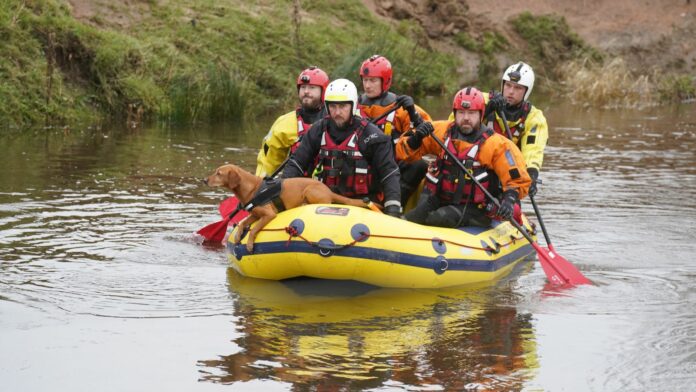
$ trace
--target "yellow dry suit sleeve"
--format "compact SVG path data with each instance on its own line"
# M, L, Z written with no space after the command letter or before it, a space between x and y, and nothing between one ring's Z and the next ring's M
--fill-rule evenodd
M540 110L533 105L526 119L524 130L521 130L519 146L528 168L535 168L540 171L543 163L544 151L548 138L548 127L546 119L541 110Z
M298 135L297 131L298 127L296 112L292 111L277 118L269 131L262 141L262 145L257 157L257 161L256 176L263 177L273 173L287 157L291 146L297 141Z

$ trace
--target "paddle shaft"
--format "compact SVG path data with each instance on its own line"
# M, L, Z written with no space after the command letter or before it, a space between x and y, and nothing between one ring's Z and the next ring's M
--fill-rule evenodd
M458 165L460 169L464 171L471 179L493 203L499 208L500 204L499 200L490 193L475 177L473 172L465 167L463 163L455 156L435 134L431 134L431 136L440 146L451 159ZM523 227L516 221L512 218L508 219L512 225L534 246L536 243Z
M547 245L551 250L554 250L552 245L544 223L533 195L529 194L529 197L533 207L536 216L542 229ZM507 121L506 115L504 111L505 110L501 110L497 113L499 113L503 121L503 123L509 138L512 140L512 134Z

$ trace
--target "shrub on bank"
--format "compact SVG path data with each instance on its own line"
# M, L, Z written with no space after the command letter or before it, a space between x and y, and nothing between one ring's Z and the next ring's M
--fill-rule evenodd
M33 0L13 3L0 9L2 41L0 55L10 61L0 63L0 99L7 104L0 108L0 126L18 128L44 123L62 124L105 115L122 122L134 111L147 117L173 122L220 121L236 120L245 113L254 114L288 105L296 99L294 83L297 73L304 67L314 64L326 69L332 78L345 76L357 81L359 62L375 52L388 56L395 67L394 90L415 95L453 90L456 61L442 53L422 48L373 16L361 2L338 0L329 4L319 1L301 1L302 8L289 14L287 1L278 0L260 3L224 0L212 5L192 0L138 3L114 2L102 13L87 20L76 20L65 3L53 0ZM131 20L124 22L113 15L130 16Z

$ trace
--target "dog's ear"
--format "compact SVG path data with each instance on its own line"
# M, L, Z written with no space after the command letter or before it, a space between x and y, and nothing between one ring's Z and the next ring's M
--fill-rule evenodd
M241 182L241 178L238 171L236 167L230 167L227 174L227 185L229 189L233 189L237 187L240 183Z

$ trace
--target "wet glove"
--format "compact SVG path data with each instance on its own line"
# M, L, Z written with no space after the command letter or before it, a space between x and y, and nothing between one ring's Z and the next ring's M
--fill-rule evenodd
M385 214L390 216L399 218L401 214L401 208L400 203L394 201L392 205L388 202L384 204L390 204L385 207L383 211Z
M537 191L537 181L539 173L537 169L535 168L528 168L527 171L532 181L528 191L529 196L533 197L536 195Z
M508 190L503 193L499 208L498 209L496 215L502 220L508 220L512 218L514 211L514 207L519 201L519 197L517 191L513 190Z
M490 97L485 109L484 118L487 118L489 114L495 112L499 112L504 109L507 103L504 97L501 93L491 92L489 96Z
M504 97L501 93L493 92L492 91L489 101L487 105L488 106L493 110L495 111L499 111L504 109L507 103L506 99Z
M413 98L407 95L402 95L397 97L396 102L397 105L402 107L408 112L410 120L414 125L414 126L418 126L422 121L422 120L415 108L415 104Z
M423 122L416 127L414 134L410 136L407 140L408 145L412 149L418 149L421 145L422 139L430 135L434 130L432 123L428 122Z
M413 108L415 107L415 103L412 97L411 97L407 95L401 95L396 98L396 103L397 105L402 107L408 111L409 111L409 108Z

